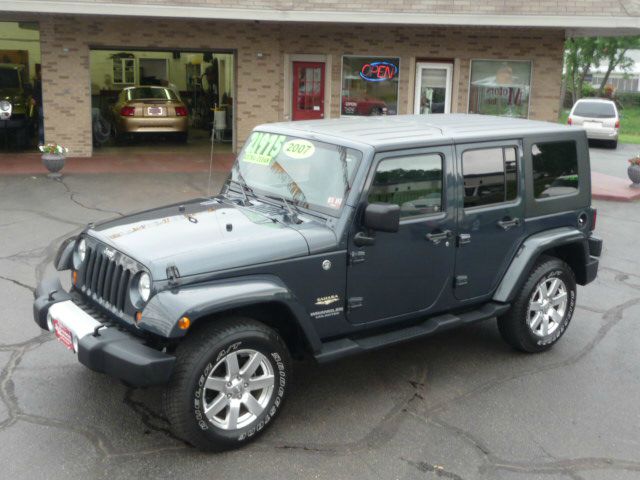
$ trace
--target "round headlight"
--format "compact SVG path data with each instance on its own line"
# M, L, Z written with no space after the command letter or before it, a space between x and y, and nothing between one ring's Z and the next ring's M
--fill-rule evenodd
M137 286L140 297L143 302L147 302L150 296L151 288L151 281L150 276L146 273L142 273L139 278Z
M75 251L73 255L73 264L75 270L79 270L81 265L84 261L86 257L86 241L82 238L77 245Z
M5 100L0 100L0 111L1 111L5 112L10 110L11 108L11 104L9 101Z

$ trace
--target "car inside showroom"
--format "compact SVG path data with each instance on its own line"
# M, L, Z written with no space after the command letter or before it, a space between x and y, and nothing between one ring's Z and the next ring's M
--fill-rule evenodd
M226 51L203 51L199 52L175 50L168 51L130 50L114 49L92 49L90 55L93 143L96 154L120 151L124 149L145 151L156 150L181 152L208 151L213 140L219 152L231 151L233 140L233 107L235 95L234 68L234 53Z

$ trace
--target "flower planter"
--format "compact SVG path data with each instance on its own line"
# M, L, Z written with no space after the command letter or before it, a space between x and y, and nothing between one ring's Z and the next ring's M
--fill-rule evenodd
M627 172L629 178L632 182L632 187L636 188L640 188L640 165L636 164L631 164L628 168Z
M65 159L64 155L58 154L44 153L41 158L43 164L47 169L50 172L49 176L54 177L58 177L62 175L58 172L63 168L65 163Z

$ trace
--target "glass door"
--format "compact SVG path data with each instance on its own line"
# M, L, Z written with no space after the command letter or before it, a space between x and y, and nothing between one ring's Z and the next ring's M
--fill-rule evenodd
M324 118L324 98L325 66L324 62L293 62L293 88L292 97L293 101L292 112L292 120L302 120L319 119Z
M414 113L419 114L442 113L450 113L451 107L452 73L453 65L446 63L428 63L418 62L416 66L415 96Z

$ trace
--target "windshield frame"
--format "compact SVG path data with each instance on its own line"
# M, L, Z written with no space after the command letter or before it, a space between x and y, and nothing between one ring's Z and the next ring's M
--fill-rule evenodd
M337 218L341 216L344 209L349 202L349 198L361 173L369 152L363 146L350 142L342 142L334 138L323 138L317 135L304 135L304 132L297 131L295 132L257 128L250 133L266 133L286 136L288 141L292 139L309 141L324 144L335 147L353 150L359 154L359 158L354 159L356 163L347 184L340 207L334 208L305 201L301 201L281 194L274 191L269 191L247 182L246 185L252 190L248 193L263 201L260 197L264 198L266 203L275 202L280 204L286 209L288 204L300 212L318 216ZM240 170L241 159L249 143L247 139L237 156L231 170L229 179L239 183L245 183L240 179L240 175L246 182L245 175ZM231 188L235 192L239 192L235 189ZM283 203L282 196L285 200Z

